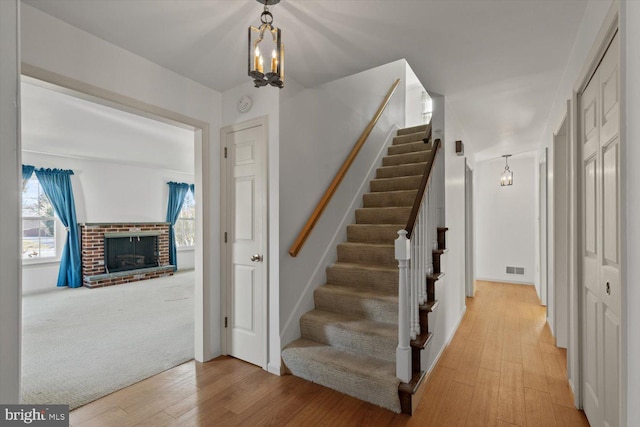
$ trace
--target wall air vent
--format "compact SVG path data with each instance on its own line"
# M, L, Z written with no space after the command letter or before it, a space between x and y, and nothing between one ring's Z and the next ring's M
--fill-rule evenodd
M524 267L520 267L508 266L506 268L506 273L509 274L513 274L524 275Z

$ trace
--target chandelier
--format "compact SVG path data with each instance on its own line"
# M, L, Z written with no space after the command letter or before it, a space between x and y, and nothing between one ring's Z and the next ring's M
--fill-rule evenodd
M256 87L266 86L267 84L283 89L284 81L284 46L281 40L281 30L273 25L273 16L269 10L268 6L278 4L280 0L257 0L259 3L264 4L264 10L260 17L261 25L257 28L253 26L249 26L248 43L248 75L252 78ZM264 55L270 52L270 60L265 65Z
M513 184L513 172L509 170L508 162L508 158L512 155L508 154L510 155L502 155L505 159L505 168L501 175L501 181L500 179L501 186L509 186Z

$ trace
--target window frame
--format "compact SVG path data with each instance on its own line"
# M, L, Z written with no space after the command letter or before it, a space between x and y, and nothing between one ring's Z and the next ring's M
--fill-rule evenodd
M21 251L20 258L23 265L31 265L52 264L59 263L61 258L62 248L64 244L64 240L63 236L66 236L66 231L61 222L54 211L52 216L23 216L24 205L26 184L21 193ZM44 257L40 256L32 258L25 258L22 251L24 238L24 221L49 221L53 220L54 226L54 256L48 256ZM42 195L46 196L39 181L34 173L28 180L37 182L38 188L38 196ZM40 212L40 202L38 202L38 209ZM39 240L42 236L38 236Z
M195 198L193 192L189 189L185 196L185 200L182 206L176 222L173 227L174 233L174 237L176 245L176 250L179 251L195 250ZM181 246L177 243L179 242L178 235L178 229L184 237L184 222L189 220L193 225L193 239L192 237L193 244L188 246ZM184 217L183 214L185 212L185 208L190 206L189 205L193 206L193 217ZM187 203L187 198L188 196L191 200L190 204Z

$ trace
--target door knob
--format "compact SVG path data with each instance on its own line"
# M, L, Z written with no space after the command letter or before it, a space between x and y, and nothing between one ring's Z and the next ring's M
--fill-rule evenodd
M263 260L263 256L259 254L255 254L250 257L251 261L256 262L262 262Z
M608 281L606 284L606 291L607 295L611 295L611 291L610 284Z

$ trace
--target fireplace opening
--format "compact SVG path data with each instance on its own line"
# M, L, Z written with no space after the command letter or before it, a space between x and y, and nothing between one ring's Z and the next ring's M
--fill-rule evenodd
M104 258L106 272L108 273L154 267L159 266L157 244L157 236L129 236L127 237L111 237L103 239L105 243Z

